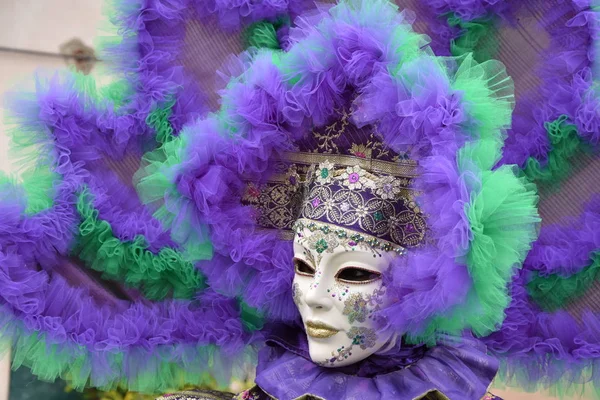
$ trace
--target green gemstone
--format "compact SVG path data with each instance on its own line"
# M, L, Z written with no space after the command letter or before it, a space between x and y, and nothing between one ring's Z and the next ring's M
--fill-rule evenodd
M380 211L376 211L374 214L374 218L376 221L380 221L383 220L384 216L382 212Z
M316 242L315 247L316 250L319 254L326 250L328 248L328 244L327 243L324 239L321 239Z
M327 168L323 168L322 170L321 168L321 174L320 172L321 178L325 179L329 176L329 172Z

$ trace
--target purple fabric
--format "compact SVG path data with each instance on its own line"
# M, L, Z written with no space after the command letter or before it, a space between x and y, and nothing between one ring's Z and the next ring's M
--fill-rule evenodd
M508 0L426 0L426 2L433 10L436 14L441 15L453 13L463 21L471 21L475 19L483 17L491 13L493 14L500 15L506 12L514 1Z
M36 141L57 158L54 171L62 175L66 174L75 166L83 169L86 163L107 157L119 160L125 154L140 154L139 143L140 137L149 132L143 120L139 120L133 113L117 113L110 101L95 102L94 94L78 89L78 83L74 77L63 73L57 73L48 79L37 78L36 83L36 92L33 97L27 93L9 93L6 104L22 126L34 125L32 131L39 135L28 140Z
M74 192L78 185L79 180L84 173L80 168L75 167L75 171L69 179L65 179L56 186L56 195L53 206L49 209L27 218L22 217L25 207L25 199L21 199L10 196L11 191L7 189L0 200L0 250L17 252L22 256L27 264L38 264L46 270L51 270L60 256L68 254L71 243L75 237L77 225L79 221L75 206L76 198Z
M176 244L171 240L169 232L164 229L159 221L153 217L151 212L141 203L133 188L120 182L110 170L101 170L97 167L88 181L88 186L93 197L94 208L98 211L98 217L110 224L114 234L119 240L133 242L137 236L143 235L150 251L156 253L165 247L177 248Z
M495 359L487 355L485 347L477 340L470 338L453 338L447 337L441 340L441 344L430 349L422 347L399 348L385 355L374 355L375 360L368 359L345 368L329 368L321 367L312 362L308 356L306 338L302 330L296 329L292 335L279 333L267 341L268 345L259 354L256 382L265 392L281 400L293 399L309 394L326 399L356 399L360 398L379 399L412 400L432 390L438 390L449 398L479 400L484 396L496 373L498 364Z
M136 0L120 1L112 22L119 27L119 34L124 38L118 45L105 47L104 55L117 69L116 73L129 81L132 87L132 95L127 100L124 112L134 119L140 134L152 133L151 129L145 126L145 118L156 108L175 98L175 103L170 120L177 133L184 124L195 119L206 111L204 96L198 86L177 63L185 35L185 19L189 12L189 0L152 0L144 3Z
M262 20L274 20L277 16L289 15L293 17L305 10L314 7L314 1L308 0L262 0L258 1L244 0L190 0L201 17L213 16L217 17L222 27L227 30L240 29L241 26Z
M175 103L170 121L173 125L175 132L179 132L185 123L193 121L207 111L205 98L196 81L180 66L179 62L186 33L186 20L194 15L190 12L194 9L199 17L215 16L224 30L239 30L245 25L264 19L273 19L282 15L295 15L312 6L313 1L303 0L264 0L260 1L216 0L154 0L143 2L136 0L124 0L119 2L117 13L112 22L119 27L119 34L125 39L116 46L108 46L104 51L105 57L117 65L117 73L132 82L133 94L128 100L127 112L132 114L140 125L154 108L175 99ZM148 127L140 126L138 132L152 132Z
M600 249L600 193L587 203L584 211L580 217L559 225L555 225L544 227L541 232L538 241L534 245L524 264L526 269L540 272L542 276L557 274L567 277L582 270L590 264L590 254Z
M528 297L526 289L527 271L522 271L519 277L514 280L511 291L512 301L506 312L506 317L500 330L483 339L490 352L500 359L503 365L502 372L512 383L524 388L536 389L538 384L549 385L560 381L567 387L574 385L582 385L590 380L585 371L588 367L598 365L598 338L600 334L600 320L596 314L585 313L581 322L575 320L573 316L564 311L549 313L541 311Z
M146 349L150 354L158 345L204 345L215 344L230 354L242 349L252 337L242 326L237 300L224 297L208 290L198 297L198 302L168 301L150 304L122 302L116 306L97 305L85 288L70 287L62 277L30 268L25 258L10 251L3 251L0 255L1 260L0 267L0 300L5 318L23 320L27 332L43 331L50 343L85 345L90 352L127 352L138 347Z

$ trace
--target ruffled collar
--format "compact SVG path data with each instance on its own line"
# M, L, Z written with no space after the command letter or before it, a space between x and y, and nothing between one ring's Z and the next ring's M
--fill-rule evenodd
M278 328L272 332L265 348L260 352L256 383L263 391L279 400L292 400L308 394L323 399L356 399L361 398L376 399L412 400L420 397L429 392L437 390L449 398L459 398L467 400L479 400L484 396L497 371L498 362L486 353L486 347L479 341L471 337L459 338L444 338L444 343L431 348L403 346L390 354L372 356L360 363L344 368L326 368L318 366L310 360L305 336L302 331Z

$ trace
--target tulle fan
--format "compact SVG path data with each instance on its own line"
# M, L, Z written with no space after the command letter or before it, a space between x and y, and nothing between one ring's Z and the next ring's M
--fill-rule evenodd
M537 96L514 98L514 85L501 63L470 54L468 41L458 42L464 23L483 24L495 14L509 22L519 3L514 1L427 1L433 12L443 16L435 26L433 51L426 36L412 31L412 16L383 0L351 0L298 17L290 30L280 17L296 14L310 6L301 0L256 2L175 0L146 2L120 1L112 20L120 27L120 41L106 45L106 54L118 62L119 81L97 89L91 79L68 73L38 81L35 94L16 94L9 99L17 157L27 169L19 177L0 180L0 327L13 351L14 366L25 365L43 379L67 378L76 388L126 386L139 391L164 391L185 383L201 383L215 373L221 382L255 360L253 354L263 341L261 330L265 321L297 322L298 314L291 295L291 243L256 227L253 208L240 203L248 180L264 182L274 173L277 160L315 127L326 125L349 91L355 95L353 124L375 126L387 145L419 162L419 175L414 184L429 230L428 243L396 259L384 280L395 303L379 312L382 327L405 335L410 341L434 345L443 334L472 330L505 365L504 378L550 386L561 378L569 383L593 382L599 324L592 313L569 314L563 309L592 286L598 269L598 198L590 200L581 218L555 228L539 230L538 197L531 182L549 182L567 178L570 161L583 149L596 151L599 139L597 64L598 4L585 0L566 1L543 21L554 33L540 73L545 101L540 105ZM252 48L228 64L219 110L212 113L193 76L179 65L190 9L203 20L217 18L224 30L235 30L261 19L266 25L253 26L265 48ZM462 48L454 58L437 40L443 35ZM563 27L551 25L567 9L571 16Z

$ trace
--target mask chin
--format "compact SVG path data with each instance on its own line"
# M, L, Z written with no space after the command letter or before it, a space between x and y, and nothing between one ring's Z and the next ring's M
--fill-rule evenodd
M324 341L321 339L313 339L308 336L309 352L311 360L315 363L324 367L333 368L343 367L360 362L374 354L384 355L396 348L398 342L395 335L391 335L387 340L378 338L376 343L373 347L362 349L360 345L352 344L342 331L336 335L341 337L337 340L335 336Z

